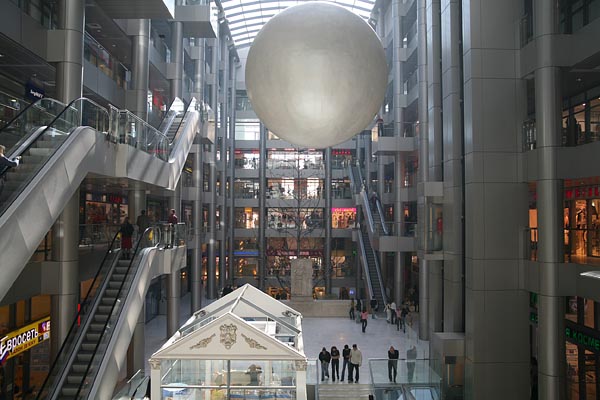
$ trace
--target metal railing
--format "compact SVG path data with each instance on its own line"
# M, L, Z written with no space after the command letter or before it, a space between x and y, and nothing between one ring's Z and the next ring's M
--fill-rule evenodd
M160 159L164 161L168 160L169 141L165 134L150 125L136 115L127 110L120 110L110 104L110 134L115 142L124 143L128 144Z

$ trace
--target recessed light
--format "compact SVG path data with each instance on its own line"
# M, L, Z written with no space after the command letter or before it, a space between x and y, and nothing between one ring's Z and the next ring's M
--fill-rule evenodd
M582 78L576 78L577 83L578 82L582 82Z
M4 57L4 54L0 53L0 58Z

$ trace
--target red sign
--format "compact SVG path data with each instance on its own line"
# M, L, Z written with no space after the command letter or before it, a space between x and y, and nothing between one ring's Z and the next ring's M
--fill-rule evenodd
M579 187L565 190L565 200L579 199L596 198L600 197L600 186L591 186L589 187Z

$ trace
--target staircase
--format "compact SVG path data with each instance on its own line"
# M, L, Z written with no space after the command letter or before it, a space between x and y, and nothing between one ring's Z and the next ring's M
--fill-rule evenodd
M337 384L320 384L318 388L319 400L369 400L369 395L373 393L373 387L369 384L347 384L343 383Z
M382 290L383 286L383 282L380 281L378 272L377 271L377 262L375 253L371 246L368 234L365 229L361 229L360 232L362 238L362 242L366 256L368 274L367 278L369 279L372 291L371 296L374 296L377 300L379 305L379 309L382 310L386 303L386 299Z
M119 289L126 278L130 260L119 260L112 273L109 279L108 285L102 296L95 314L89 317L93 319L86 332L83 332L84 337L79 348L75 359L68 373L66 381L61 390L61 395L57 398L66 400L76 398L81 384L85 378L89 364L94 356L94 352L105 352L103 348L96 348L101 339L111 312L119 294Z

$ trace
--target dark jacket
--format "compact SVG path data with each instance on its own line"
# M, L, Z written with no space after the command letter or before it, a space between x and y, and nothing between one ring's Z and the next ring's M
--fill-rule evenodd
M331 360L331 354L327 351L323 352L322 350L319 354L319 360L322 362L328 362L328 364Z
M122 234L123 237L132 237L132 236L134 232L134 228L132 224L130 223L123 223L121 226L120 230Z
M351 349L349 348L344 348L342 351L342 355L345 360L349 360L350 354Z
M388 350L388 358L392 360L397 359L395 360L399 359L399 351L396 349L395 348L393 352Z

